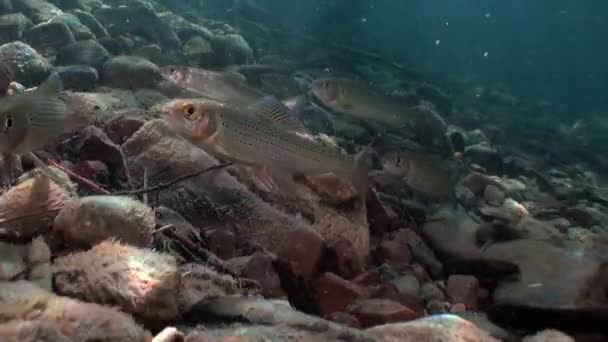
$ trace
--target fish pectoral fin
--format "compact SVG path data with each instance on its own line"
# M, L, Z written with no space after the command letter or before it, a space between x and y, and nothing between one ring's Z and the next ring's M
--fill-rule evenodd
M266 96L248 107L258 118L259 118L270 122L295 133L308 134L307 130L303 123L298 119L296 111L289 108L283 103L273 96Z
M61 79L58 73L53 73L40 85L36 91L42 94L50 96L54 96L60 93L63 89L63 84Z
M261 167L257 166L251 168L252 170L254 184L261 190L267 192L275 192L284 195L293 195L297 189L292 175L284 171L268 167Z

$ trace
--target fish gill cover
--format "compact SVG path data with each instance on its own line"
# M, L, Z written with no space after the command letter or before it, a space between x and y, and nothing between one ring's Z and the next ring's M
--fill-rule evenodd
M608 237L607 136L606 5L602 1L336 0L287 1L271 0L0 0L0 341L129 341L228 340L385 341L562 341L607 339Z

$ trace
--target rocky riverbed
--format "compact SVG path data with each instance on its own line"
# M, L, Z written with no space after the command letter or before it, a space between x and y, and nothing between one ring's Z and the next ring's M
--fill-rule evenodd
M4 188L0 197L0 336L2 341L254 341L604 341L608 336L608 200L601 175L608 165L602 156L606 125L594 124L585 143L551 126L551 107L525 103L504 92L464 83L433 81L411 70L342 48L329 49L303 38L283 35L253 1L236 1L230 12L212 3L134 0L0 0L0 92L4 97L37 85L53 72L59 73L66 89L64 100L75 114L60 141L37 153L69 180L79 196L73 196L38 172L27 156L0 163ZM391 160L378 147L367 198L359 198L350 184L332 175L294 179L292 194L259 191L245 167L225 165L172 132L162 118L162 106L174 97L193 96L165 74L171 64L206 69L211 89L202 95L228 102L261 93L283 99L302 98L302 120L314 138L351 152L372 142L379 129L325 109L308 93L314 79L331 75L363 80L425 112L412 131L381 128L383 144L397 150L413 146L435 156L436 131L447 136L461 162L439 158L435 165L445 170L453 196L447 199L429 196L442 175L421 171L416 179L396 176L386 166ZM9 170L20 175L17 185L8 178Z

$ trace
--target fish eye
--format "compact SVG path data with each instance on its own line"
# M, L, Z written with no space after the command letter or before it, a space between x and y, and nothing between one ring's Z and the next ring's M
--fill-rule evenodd
M9 128L13 126L13 120L12 116L8 116L6 117L5 126L7 128Z
M400 165L402 161L400 157L396 157L396 160L395 161L397 166L398 166Z

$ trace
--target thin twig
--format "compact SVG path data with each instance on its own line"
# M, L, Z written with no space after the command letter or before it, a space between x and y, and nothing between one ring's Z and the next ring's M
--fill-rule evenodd
M166 230L175 227L171 224L167 224L167 225L161 227L153 231L152 234L153 235L160 233Z
M74 179L78 182L89 187L91 190L107 195L111 194L110 192L94 182L77 174L66 168L65 168L58 163L48 159L48 163L54 167L55 167L66 173L70 177Z
M144 167L143 174L143 187L144 189L148 187L148 169ZM147 193L144 193L143 196L142 200L144 204L148 205L148 197Z
M129 191L120 191L112 193L112 195L138 195L161 190L172 186L183 181L199 176L212 171L221 169L232 165L232 162L228 162L226 163L220 164L212 166L206 169L194 172L178 177L175 179L166 183L161 183L156 186Z

